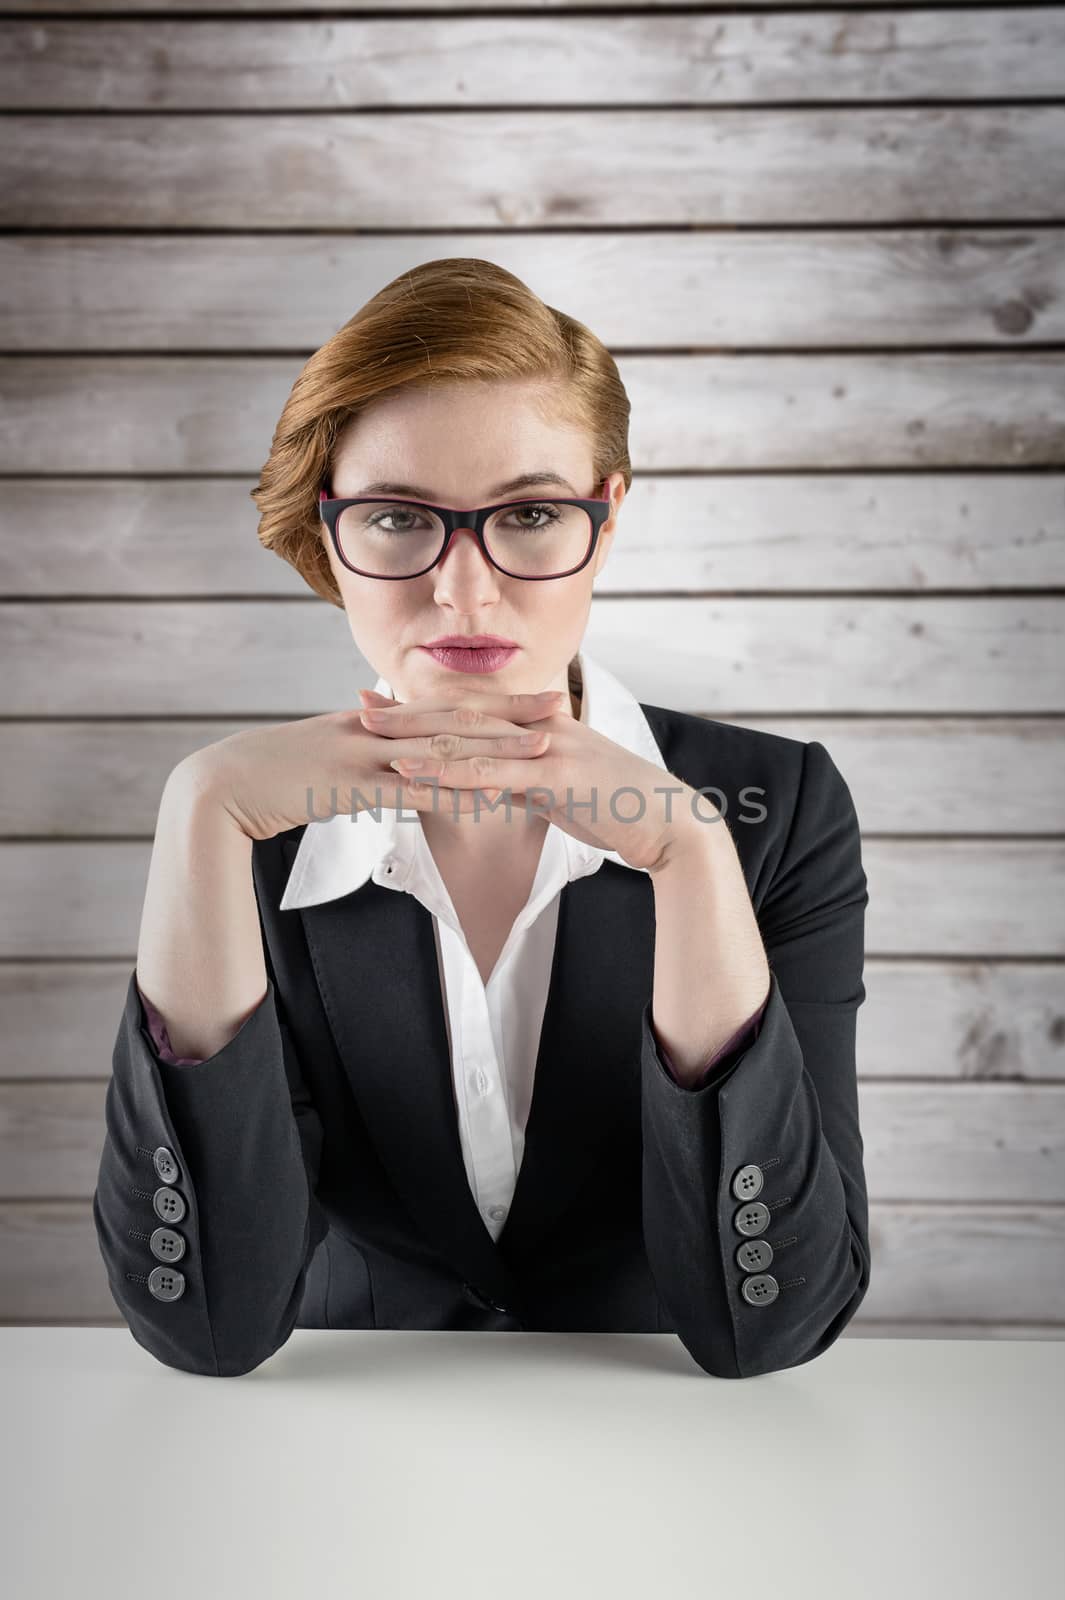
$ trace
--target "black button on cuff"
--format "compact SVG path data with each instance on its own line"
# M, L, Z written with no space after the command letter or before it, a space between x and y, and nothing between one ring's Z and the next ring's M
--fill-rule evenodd
M153 1231L149 1241L152 1254L160 1261L174 1263L181 1259L186 1254L186 1242L183 1235L166 1226L160 1226Z
M759 1237L747 1240L738 1247L735 1254L735 1260L742 1272L749 1273L763 1272L772 1262L774 1253L768 1241Z
M184 1275L179 1271L169 1267L157 1266L150 1274L148 1280L149 1291L154 1297L162 1301L173 1301L179 1299L184 1292L186 1281Z
M164 1146L160 1146L153 1152L153 1165L158 1176L164 1184L172 1184L178 1180L181 1175L179 1166L170 1150Z
M167 1185L156 1190L153 1195L153 1208L162 1221L169 1223L179 1222L185 1217L187 1209L186 1203L180 1192Z
M762 1201L754 1201L738 1208L733 1217L733 1224L737 1232L745 1236L755 1236L764 1232L768 1226L771 1219L768 1207Z
M746 1201L755 1199L763 1189L764 1179L762 1169L754 1164L748 1164L741 1167L736 1173L732 1181L732 1194L737 1200Z
M779 1287L776 1279L767 1273L745 1278L741 1285L741 1291L745 1300L753 1306L761 1306L771 1303L779 1295Z

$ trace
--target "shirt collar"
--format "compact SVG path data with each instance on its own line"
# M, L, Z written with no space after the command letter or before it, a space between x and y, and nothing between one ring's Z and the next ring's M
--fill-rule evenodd
M373 877L397 889L403 888L425 843L418 811L381 806L379 819L373 812L341 813L306 825L280 904L282 910L320 904L348 895ZM575 657L583 689L579 721L663 770L669 770L638 700L616 676L582 649ZM579 840L552 823L547 842L563 849L569 880L597 870L604 860L629 866L615 851L605 851ZM374 686L377 692L392 697L392 687L380 676Z

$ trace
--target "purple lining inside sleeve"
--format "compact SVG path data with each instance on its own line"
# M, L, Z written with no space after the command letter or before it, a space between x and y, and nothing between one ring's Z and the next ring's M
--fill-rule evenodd
M713 1071L726 1065L726 1058L739 1055L756 1041L769 999L768 995L754 1015L743 1024L710 1059L702 1070L698 1079L690 1087L699 1088L704 1086ZM656 1038L660 1057L675 1081L683 1087L675 1066L668 1053Z
M154 1047L161 1060L171 1065L200 1065L205 1058L178 1058L173 1050L166 1025L160 1012L144 995L137 984L137 988L145 1013Z

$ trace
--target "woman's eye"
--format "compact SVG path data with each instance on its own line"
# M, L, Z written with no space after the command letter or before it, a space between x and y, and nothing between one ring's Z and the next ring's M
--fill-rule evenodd
M378 514L370 520L370 526L382 529L387 532L397 532L410 531L410 524L414 517L414 513L402 511L390 511ZM408 520L399 527L394 526L398 518L401 522L404 518Z
M521 517L525 516L534 517L538 519L532 526L537 527L543 526L546 521L554 520L558 514L554 507L543 505L527 506L518 508L517 515Z

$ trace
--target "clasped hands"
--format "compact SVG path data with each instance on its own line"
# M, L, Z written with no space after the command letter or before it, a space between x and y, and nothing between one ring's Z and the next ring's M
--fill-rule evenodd
M403 752L388 763L402 778L404 803L416 809L478 810L477 794L468 805L464 791L479 791L494 812L503 793L509 820L511 802L520 803L529 814L541 815L581 842L615 853L630 866L654 872L707 832L706 824L721 819L712 803L669 773L557 709L565 701L562 691L536 695L488 691L456 697L454 693L420 697L403 703L363 688L361 719L368 732L401 742Z

